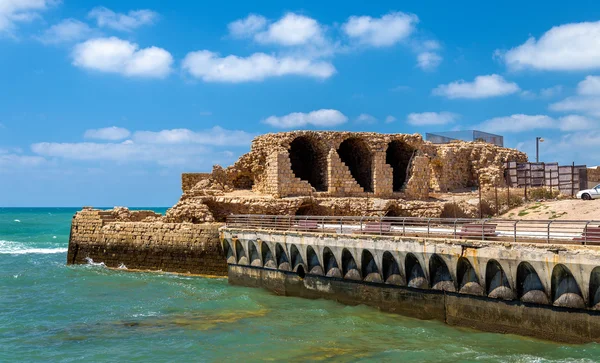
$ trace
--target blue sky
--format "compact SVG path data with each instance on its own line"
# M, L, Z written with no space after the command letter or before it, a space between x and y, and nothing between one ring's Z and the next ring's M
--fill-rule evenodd
M593 1L565 2L547 1L461 2L461 6L443 1L348 1L256 2L238 1L204 2L48 0L0 0L0 206L168 206L174 204L180 195L180 172L209 171L214 163L229 165L250 148L250 140L257 134L298 129L323 129L404 133L472 129L504 134L506 146L520 148L534 158L535 136L545 137L540 149L541 161L600 165L596 146L600 141L600 5Z

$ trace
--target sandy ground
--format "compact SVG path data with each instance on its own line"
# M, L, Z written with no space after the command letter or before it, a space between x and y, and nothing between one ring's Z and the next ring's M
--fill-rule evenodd
M531 202L520 207L513 209L501 216L505 218L535 220L546 219L569 220L600 220L600 199L596 200L587 201L575 199L566 199L564 200L537 202Z

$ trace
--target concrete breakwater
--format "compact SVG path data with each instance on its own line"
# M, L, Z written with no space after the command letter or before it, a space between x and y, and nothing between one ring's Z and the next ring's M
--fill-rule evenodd
M86 208L79 212L73 217L67 258L67 264L84 264L91 260L104 263L107 267L147 270L217 276L227 276L227 267L218 238L218 230L221 224L165 223L151 220L156 217L153 212L144 211L121 213L117 210L105 211Z
M221 229L221 239L229 267L229 279L232 284L265 288L277 294L312 298L327 298L350 304L366 304L388 311L424 319L436 319L452 325L465 326L487 331L513 333L557 341L578 343L600 340L600 275L600 251L599 247L459 240L435 238L351 235L324 233L246 229L239 227L226 227Z

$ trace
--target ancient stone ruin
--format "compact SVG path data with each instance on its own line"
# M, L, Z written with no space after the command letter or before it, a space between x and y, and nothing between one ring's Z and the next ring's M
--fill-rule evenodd
M451 193L488 184L502 187L504 183L504 166L507 161L527 161L526 155L519 151L483 142L454 142L447 144L434 144L427 142L418 134L383 134L367 132L338 132L296 131L261 135L253 140L251 150L230 167L215 166L212 173L182 174L183 195L180 200L167 214L166 221L199 223L225 220L228 214L357 215L419 216L440 217L448 200L431 198L431 193Z

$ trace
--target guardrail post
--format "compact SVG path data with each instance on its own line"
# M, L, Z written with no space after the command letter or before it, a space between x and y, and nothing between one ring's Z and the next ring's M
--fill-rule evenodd
M458 219L455 219L454 222L454 229L453 238L456 239L457 234L457 230L456 226Z
M549 221L548 223L547 230L547 243L550 244L550 228L552 227L550 227L553 221Z
M519 221L520 220L516 220L514 224L514 241L516 244L517 240L517 224Z
M430 224L431 218L429 218L427 222L427 237L429 237L430 233Z
M360 223L360 231L362 235L363 229L363 222L364 216L361 216L359 223Z
M584 245L588 244L587 243L587 233L588 225L592 222L588 221L585 226L584 229L584 234L583 232L584 240Z
M405 233L405 225L406 217L403 217L402 226L402 232L403 230L402 234L403 236L407 235Z
M343 232L343 217L344 216L340 217L340 234L344 233Z
M325 228L325 217L322 217L321 224L322 222L322 232L324 232Z
M379 223L379 227L380 231L379 231L380 233L380 237L382 234L382 217L380 217Z

